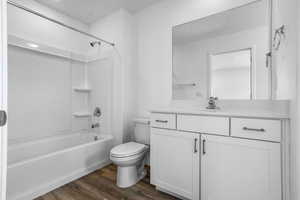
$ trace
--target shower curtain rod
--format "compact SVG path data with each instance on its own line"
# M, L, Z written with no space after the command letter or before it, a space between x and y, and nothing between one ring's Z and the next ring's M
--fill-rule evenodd
M113 46L115 46L115 43L109 42L96 36L78 29L76 28L61 22L52 18L48 17L45 15L33 10L15 2L8 0L7 1L7 3L13 6L26 11L33 14L43 18L57 24L72 30L82 34L93 38L110 45Z

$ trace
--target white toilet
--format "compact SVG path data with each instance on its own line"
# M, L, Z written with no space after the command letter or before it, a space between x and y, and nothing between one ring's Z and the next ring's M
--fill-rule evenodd
M136 183L146 176L146 171L144 167L145 165L147 152L149 151L150 137L150 128L148 119L134 119L135 126L134 131L134 136L135 142L131 142L119 145L113 148L110 153L110 158L113 163L118 166L117 173L117 186L122 188L126 188L136 184Z

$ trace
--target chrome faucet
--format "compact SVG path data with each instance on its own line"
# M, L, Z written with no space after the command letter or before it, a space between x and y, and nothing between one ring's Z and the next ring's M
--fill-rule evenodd
M91 128L93 129L98 128L100 127L100 123L94 123L96 124L92 124Z
M218 99L217 97L209 97L208 102L208 106L205 108L210 109L219 109L219 107L217 107L216 102Z

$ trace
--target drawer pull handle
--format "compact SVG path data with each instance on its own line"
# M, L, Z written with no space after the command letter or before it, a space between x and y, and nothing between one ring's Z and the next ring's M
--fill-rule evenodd
M194 153L197 153L198 152L197 148L197 144L198 140L196 137L194 140Z
M205 138L202 142L202 146L203 150L201 151L203 151L203 155L207 154L206 153L206 142Z
M245 127L243 127L243 130L248 131L262 132L265 132L266 130L262 128L261 129L257 129Z
M168 123L168 121L166 120L155 120L155 122L160 123Z

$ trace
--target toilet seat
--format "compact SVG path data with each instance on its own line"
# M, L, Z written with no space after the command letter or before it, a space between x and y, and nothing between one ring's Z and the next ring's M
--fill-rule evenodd
M137 143L135 142L130 142L128 143L122 144L115 147L111 150L110 155L112 157L118 158L122 158L134 156L142 153L148 149L148 148L146 145Z

